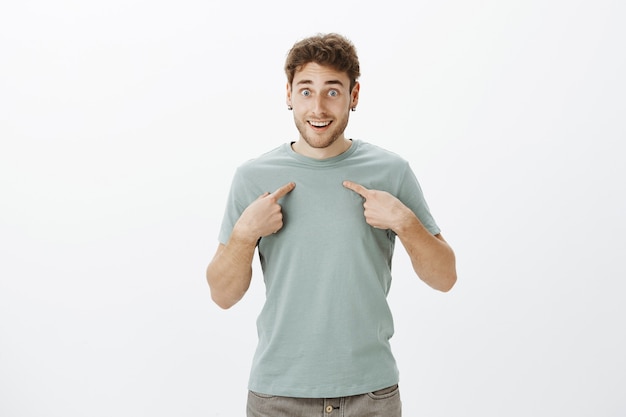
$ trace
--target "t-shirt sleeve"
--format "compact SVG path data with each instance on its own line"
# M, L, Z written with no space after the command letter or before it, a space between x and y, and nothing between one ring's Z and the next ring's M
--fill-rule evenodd
M240 169L237 169L233 178L228 196L226 201L226 205L218 238L219 242L223 244L227 244L235 224L247 206L245 192L246 188L242 173Z
M422 191L422 189L414 173L407 162L400 182L400 188L398 194L398 198L413 211L424 226L431 234L435 235L440 233L440 229L436 223L431 213Z

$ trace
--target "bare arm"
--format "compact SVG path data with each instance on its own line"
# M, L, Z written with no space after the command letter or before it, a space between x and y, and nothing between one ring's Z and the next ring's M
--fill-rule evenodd
M295 183L289 183L277 189L274 193L265 193L247 207L239 218L234 227L229 240L226 244L220 244L212 260L207 267L206 276L211 292L211 296L215 303L226 310L238 302L249 288L252 275L252 262L257 242L262 237L278 232L283 226L281 206L277 203L280 199L295 188Z
M417 275L426 283L433 288L445 292L449 291L455 284L457 279L455 254L452 249L444 239L441 234L433 235L424 228L419 219L415 218L415 220L409 220L404 228L396 232L407 252L411 260L413 268Z
M411 260L414 271L423 281L433 288L445 292L449 291L454 285L456 281L456 264L454 252L440 234L434 236L425 228L415 214L398 199L385 191L370 190L358 184L346 180L343 185L365 198L364 207L364 215L367 223L373 227L392 230L396 233L407 252Z

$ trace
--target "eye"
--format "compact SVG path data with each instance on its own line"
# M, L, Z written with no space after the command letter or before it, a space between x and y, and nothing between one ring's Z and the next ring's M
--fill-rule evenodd
M340 93L336 90L330 90L328 93L329 96L334 97L338 96L339 94Z
M306 97L310 96L311 94L310 90L309 90L306 89L301 91L301 94Z

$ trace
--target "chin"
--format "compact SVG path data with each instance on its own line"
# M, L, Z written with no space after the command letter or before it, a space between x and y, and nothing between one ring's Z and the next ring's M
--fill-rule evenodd
M327 148L333 145L337 140L337 138L326 140L322 139L316 140L312 140L309 138L305 136L303 136L303 137L305 141L309 146L313 148L320 149Z

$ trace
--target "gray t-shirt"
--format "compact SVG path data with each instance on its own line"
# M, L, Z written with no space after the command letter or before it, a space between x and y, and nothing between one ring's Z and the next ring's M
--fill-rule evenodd
M226 244L235 223L248 205L266 191L271 192L291 181L296 182L296 188L280 200L284 224L279 232L261 239L258 248L266 289L266 301L257 321L259 343L253 361L249 383L250 390L265 394L295 397L328 398L362 394L398 383L398 370L388 342L394 331L392 316L386 299L391 283L391 265L396 235L391 231L373 228L365 222L362 197L341 185L344 180L356 182L367 188L388 191L413 210L424 225L434 235L440 231L430 213L417 180L408 163L397 155L374 145L355 139L350 148L341 155L323 160L312 159L294 152L288 143L244 164L238 168L233 180L219 237L220 242Z

